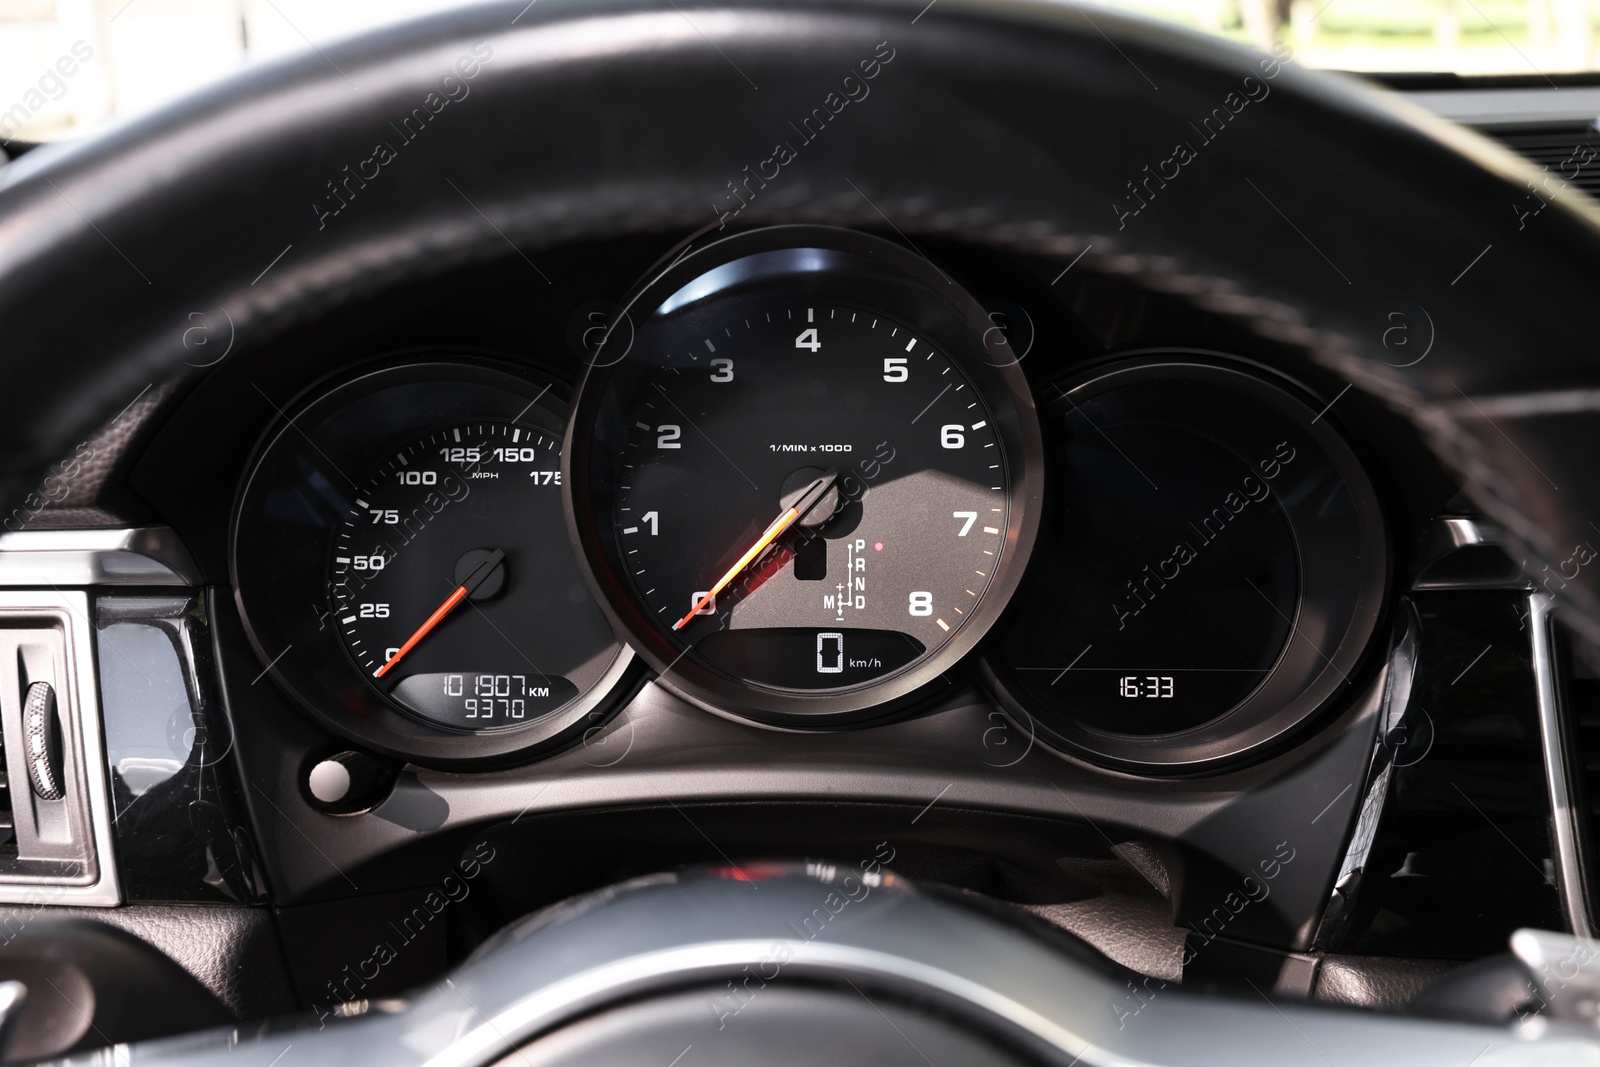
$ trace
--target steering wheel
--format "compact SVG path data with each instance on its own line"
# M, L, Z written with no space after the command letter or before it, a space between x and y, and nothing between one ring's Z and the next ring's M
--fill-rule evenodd
M1286 343L1409 417L1477 504L1510 531L1513 552L1589 645L1600 643L1600 568L1585 547L1600 520L1596 373L1586 343L1600 253L1600 209L1501 149L1350 80L1110 13L1036 3L564 0L512 1L426 19L248 72L203 95L79 143L37 150L0 171L0 301L10 386L0 397L0 501L17 507L74 445L156 383L195 373L185 339L196 313L224 312L241 352L329 309L477 261L521 254L530 263L528 299L539 300L538 250L578 238L800 221L891 228L910 246L929 234L1056 259L1180 296L1249 330ZM1465 1063L1501 1031L1204 1000L1167 990L1135 1026L1104 1005L1126 991L1088 962L954 904L885 884L840 935L795 968L822 1000L790 1003L787 1025L827 1019L841 988L908 1014L919 999L963 1004L964 1033L995 1056L1109 1062L1243 1063L1309 1057L1324 1041L1407 1062ZM498 939L445 989L352 1023L257 1035L242 1045L265 1064L283 1046L349 1061L487 1063L581 1015L632 1003L634 1033L677 1032L672 997L765 966L778 925L807 916L825 883L813 871L758 883L745 873L631 887L536 920ZM1382 308L1398 300L1424 309L1437 337L1425 358L1397 366L1383 342ZM194 1061L218 1053L215 1042L189 1040L135 1049L139 1062ZM1311 238L1291 221L1314 212L1340 221ZM528 1062L567 1062L533 1047Z

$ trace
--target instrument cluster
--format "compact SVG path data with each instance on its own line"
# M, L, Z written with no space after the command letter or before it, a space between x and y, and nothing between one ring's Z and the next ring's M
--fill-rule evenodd
M646 678L712 713L788 730L856 727L919 711L957 677L978 677L1003 709L1059 755L1144 773L1200 772L1258 753L1313 718L1345 685L1376 631L1388 579L1386 531L1371 482L1312 394L1260 366L1215 353L1168 349L1127 352L1041 380L1023 372L1029 341L917 250L856 231L785 225L728 236L646 275L587 337L578 381L481 356L395 360L318 388L262 440L237 499L230 542L236 601L265 673L332 731L380 752L431 766L462 767L533 758L604 722Z

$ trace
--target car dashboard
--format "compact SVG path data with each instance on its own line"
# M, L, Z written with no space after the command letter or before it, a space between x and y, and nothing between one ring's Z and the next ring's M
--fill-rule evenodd
M87 912L139 936L189 972L238 1019L366 1015L447 974L518 918L614 883L697 866L750 883L792 856L829 870L885 870L1099 951L1127 982L1110 1016L1125 1027L1169 984L1396 1010L1454 971L1504 953L1515 930L1590 932L1594 672L1552 610L1559 580L1536 581L1409 419L1309 354L1294 331L1263 329L1261 309L1090 241L971 240L957 223L906 234L881 212L773 223L752 212L787 164L778 153L746 167L699 221L483 254L297 316L247 343L226 306L196 307L182 327L183 368L151 382L56 465L0 536L0 698L13 830L0 855L0 926ZM1392 369L1422 366L1447 337L1419 303L1375 301L1366 326ZM1500 111L1473 121L1513 148L1575 155L1597 135L1546 115L1532 123ZM330 181L320 223L359 211L384 159ZM893 47L865 56L847 82L864 86L896 60ZM1130 183L1115 227L1161 187L1155 173ZM53 756L31 761L23 738L54 714Z
M616 877L671 863L802 851L847 829L865 854L889 840L902 869L972 863L967 887L1066 917L1087 887L1073 865L1122 867L1128 907L1153 912L1171 889L1164 849L1194 850L1216 880L1184 878L1189 908L1149 932L1164 977L1176 977L1190 926L1290 953L1312 949L1328 899L1348 820L1374 802L1360 785L1371 760L1394 762L1386 774L1428 775L1431 762L1511 793L1491 816L1459 792L1446 854L1409 876L1443 894L1483 848L1549 855L1529 592L1423 447L1387 413L1227 323L1078 265L1069 271L949 245L908 249L862 231L799 228L661 238L487 265L312 325L245 359L227 353L226 321L195 320L196 383L139 399L122 513L189 591L102 588L92 606L107 715L123 703L145 729L108 738L113 814L130 898L291 902L316 941L374 936L346 918L373 889L404 894L405 870L448 862L488 819L539 842L535 870L504 864L518 907L578 890L598 859ZM812 477L838 471L807 537L775 538L712 610L705 590ZM1342 935L1426 957L1450 925L1427 892L1420 913L1401 895ZM1496 864L1518 909L1485 917L1485 951L1519 925L1560 921L1558 894L1541 869ZM195 791L216 790L214 833L160 835L177 854L152 853L142 828L164 808L181 823ZM622 344L661 353L623 396L592 391ZM844 247L892 257L900 315L876 302ZM1473 745L1473 708L1512 694L1522 714L1496 723L1517 751ZM477 572L485 592L406 651L408 637ZM724 260L777 259L723 295L704 281ZM1231 879L1243 877L1265 905L1213 921ZM70 535L32 528L7 544L9 567ZM1397 363L1428 344L1403 315L1392 320ZM689 323L656 312L685 289L698 298ZM657 292L629 297L656 264L677 262ZM163 722L138 713L160 690L169 684ZM621 823L631 846L591 854ZM680 606L701 634L674 641ZM731 337L752 314L771 330ZM260 829L234 838L252 809Z

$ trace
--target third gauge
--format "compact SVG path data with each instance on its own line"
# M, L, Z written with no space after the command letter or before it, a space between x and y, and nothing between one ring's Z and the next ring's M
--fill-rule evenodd
M1025 588L985 662L1002 700L1049 744L1071 753L1130 769L1188 771L1237 759L1302 725L1348 682L1375 632L1387 576L1384 529L1373 488L1353 452L1318 410L1326 405L1259 367L1206 354L1173 352L1129 358L1062 383L1046 413L1052 508Z

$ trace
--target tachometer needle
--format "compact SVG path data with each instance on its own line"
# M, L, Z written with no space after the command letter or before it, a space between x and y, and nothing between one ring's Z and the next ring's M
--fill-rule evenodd
M382 666L374 672L374 678L381 678L406 655L449 614L458 603L472 594L504 560L506 554L501 550L496 549L468 575L467 579L452 592Z
M755 542L693 606L688 613L671 627L675 631L686 625L699 613L747 566L767 547L790 526L813 510L838 480L838 469L830 469L807 486L793 504L779 515Z

